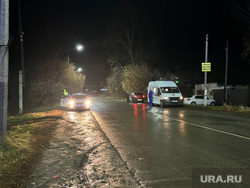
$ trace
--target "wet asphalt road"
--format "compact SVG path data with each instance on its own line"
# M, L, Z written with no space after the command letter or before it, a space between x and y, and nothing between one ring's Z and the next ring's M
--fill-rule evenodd
M247 174L243 176L242 187L249 186L250 150L250 116L231 113L204 110L193 107L182 107L172 108L149 107L148 104L138 104L128 103L124 100L107 98L92 98L92 105L91 110L102 129L113 145L117 150L134 176L142 186L149 187L192 187L193 180L192 176L196 173L199 175L206 175L208 167L213 172L209 174L215 173L228 175ZM248 175L248 180L245 179ZM215 185L209 184L213 187Z

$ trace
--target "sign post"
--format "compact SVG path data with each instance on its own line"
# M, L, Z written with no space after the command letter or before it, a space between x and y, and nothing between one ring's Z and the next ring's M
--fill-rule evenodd
M204 71L204 106L207 106L207 85L206 87L207 83L207 71ZM208 35L207 33L206 38L205 44L206 42L205 49L205 63L207 63L208 55ZM206 64L205 65L206 67Z

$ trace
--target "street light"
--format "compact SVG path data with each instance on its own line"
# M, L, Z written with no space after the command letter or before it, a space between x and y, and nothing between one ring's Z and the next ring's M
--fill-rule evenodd
M80 44L76 45L77 52L78 51L82 51L84 49L83 45Z
M79 73L82 72L82 68L80 66L77 70Z

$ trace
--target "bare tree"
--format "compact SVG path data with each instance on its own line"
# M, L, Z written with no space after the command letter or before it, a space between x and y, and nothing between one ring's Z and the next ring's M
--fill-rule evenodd
M115 10L113 16L110 22L107 30L108 40L105 42L108 47L108 52L110 57L114 58L118 58L119 63L123 65L128 64L134 64L145 61L150 53L145 52L150 48L154 47L155 43L152 36L152 26L149 26L148 18L146 17L138 11L134 10L129 7L122 7ZM155 54L152 51L151 54Z

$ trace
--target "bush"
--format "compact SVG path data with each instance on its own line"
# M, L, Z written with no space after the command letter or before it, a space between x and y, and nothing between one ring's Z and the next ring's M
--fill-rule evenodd
M246 113L250 112L250 108L242 106L235 106L227 105L223 105L222 108L222 110L226 111L237 112L241 112Z
M54 104L59 104L60 98L63 94L63 90L66 89L70 94L78 92L82 92L85 82L85 76L77 71L75 65L66 61L61 60L57 58L53 58L45 60L41 64L38 68L37 66L32 67L30 75L28 80L32 81L27 82L27 86L24 91L25 91L26 95L24 96L24 100L25 108L31 109L39 107L50 106Z
M151 81L154 75L154 71L150 69L146 63L143 63L139 64L131 64L126 66L124 71L123 74L122 86L125 92L126 91L127 93L138 92L145 92L147 88L149 81Z
M25 100L26 108L32 108L44 106L48 106L54 104L59 103L59 100L63 92L64 87L63 85L59 83L55 83L55 82L51 80L46 80L43 79L39 80L35 80L30 82L27 87Z
M107 82L108 91L109 95L117 97L121 97L125 95L125 93L122 87L122 78L121 74L115 74L115 72L114 72L108 77Z

